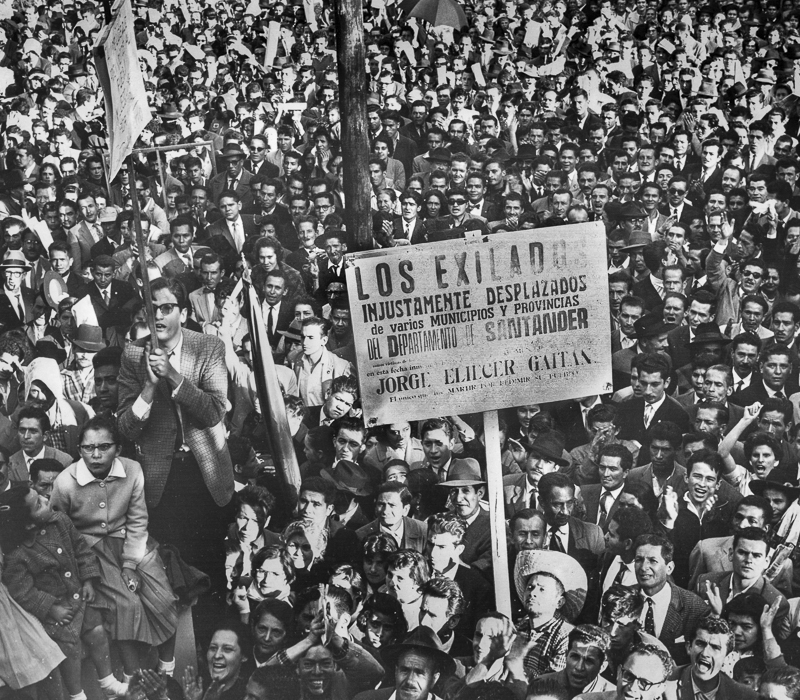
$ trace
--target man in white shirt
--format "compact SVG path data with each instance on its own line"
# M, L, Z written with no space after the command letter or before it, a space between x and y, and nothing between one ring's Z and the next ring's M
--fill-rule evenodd
M639 620L643 631L658 638L666 647L677 664L689 662L686 643L699 621L708 614L709 608L698 596L669 582L668 578L674 569L673 555L674 547L668 539L656 534L646 534L639 537L635 543L634 566L643 602L641 614Z

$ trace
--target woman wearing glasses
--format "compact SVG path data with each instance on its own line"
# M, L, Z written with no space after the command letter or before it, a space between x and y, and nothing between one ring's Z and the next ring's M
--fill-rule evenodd
M142 643L158 647L159 672L171 673L174 669L174 648L177 619L176 598L168 581L154 541L148 537L148 518L144 492L144 477L139 463L119 456L120 439L114 422L95 416L84 425L79 438L80 459L61 473L54 483L51 499L52 508L66 513L97 556L102 576L96 585L96 606L103 608L111 640L117 641L121 653L126 680L140 669L139 650Z

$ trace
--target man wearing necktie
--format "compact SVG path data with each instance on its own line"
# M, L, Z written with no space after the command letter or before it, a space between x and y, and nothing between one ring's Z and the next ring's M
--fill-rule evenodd
M174 278L184 273L193 271L193 255L194 223L191 217L181 215L175 218L170 224L172 247L157 257L155 262L161 270L163 275L168 278Z
M190 293L189 298L195 320L200 324L216 322L220 320L220 312L216 305L214 292L220 281L224 272L221 258L215 253L207 253L200 262L202 287Z
M83 191L78 200L78 207L83 219L68 231L68 241L71 250L73 261L72 271L80 276L84 264L91 260L91 248L104 237L98 218L99 213L94 196L89 191Z
M325 291L330 283L335 282L346 283L344 254L348 251L345 231L331 230L316 239L315 244L326 252L327 259L323 258L318 260L318 278L319 282L316 294L324 304L326 300Z
M627 476L633 466L633 455L625 445L618 443L604 445L600 450L597 459L601 484L585 484L581 490L586 512L585 521L597 524L603 531L607 531L609 520L617 510L619 498L625 485Z
M285 299L288 290L285 275L278 267L268 272L254 275L253 282L259 287L264 300L262 304L262 313L266 326L268 340L273 351L277 349L280 338L279 332L288 329L291 319L288 306Z
M672 543L664 537L656 534L646 534L638 537L635 543L634 568L641 595L642 607L639 619L642 629L657 637L666 647L678 665L688 662L686 645L698 623L710 610L707 604L698 596L669 582L668 578L674 569L673 555L674 549Z
M65 467L69 466L73 461L69 454L44 444L45 436L50 428L50 421L43 409L30 405L21 407L17 417L17 435L21 449L9 457L9 479L15 481L26 482L31 479L30 472L30 465L35 461L41 459L55 460Z
M21 250L7 250L0 267L4 280L2 294L0 298L0 320L5 330L22 327L33 320L33 308L34 296L32 291L22 287L23 276L31 268Z
M226 163L226 168L209 181L208 185L212 201L218 205L223 192L227 190L235 191L241 197L243 208L253 203L254 196L250 187L250 182L253 177L252 173L244 169L246 154L238 143L230 143L224 146L221 157Z
M575 486L567 475L557 472L544 474L539 480L538 487L539 503L548 528L547 548L553 551L565 552L576 559L587 572L593 570L597 563L597 558L603 553L605 546L601 528L594 524L582 522L572 515L575 504Z
M111 345L121 345L119 338L123 337L131 322L131 309L137 298L131 285L114 278L115 266L113 259L107 255L100 255L92 263L91 272L93 280L88 286L88 294L91 300L100 326L104 330L104 335Z

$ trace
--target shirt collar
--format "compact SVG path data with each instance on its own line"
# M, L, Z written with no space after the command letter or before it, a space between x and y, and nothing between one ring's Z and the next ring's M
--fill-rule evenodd
M117 457L113 463L110 471L105 479L99 479L90 472L83 459L79 460L76 467L75 477L79 486L85 486L95 481L104 481L110 478L126 478L126 473L123 464Z
M45 458L46 446L43 446L39 452L34 456L30 457L23 452L24 457L26 462L30 463L36 460Z
M654 403L648 405L651 405L653 409L653 415L661 407L666 400L666 393L665 393L660 400Z

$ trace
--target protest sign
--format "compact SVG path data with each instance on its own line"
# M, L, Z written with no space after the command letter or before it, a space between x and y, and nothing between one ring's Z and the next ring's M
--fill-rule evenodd
M110 162L107 175L109 183L114 180L124 159L131 153L132 148L151 118L147 97L137 55L136 40L133 27L133 17L130 0L120 0L115 7L112 21L104 26L94 50L99 80L104 92L110 151Z
M483 411L604 393L611 390L611 357L604 225L595 222L411 246L357 254L347 276L355 337L364 416L367 426L476 411L477 406Z

